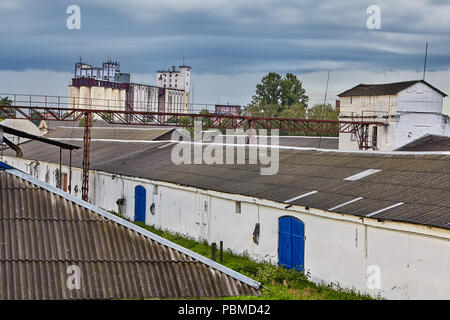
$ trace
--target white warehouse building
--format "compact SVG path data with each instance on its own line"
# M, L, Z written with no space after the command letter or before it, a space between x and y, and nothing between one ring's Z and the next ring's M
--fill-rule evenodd
M341 99L339 120L373 120L384 123L384 126L370 125L368 133L369 144L374 150L387 151L395 150L427 134L450 136L450 119L448 115L443 114L443 99L447 95L425 81L421 80L382 84L361 84L338 95ZM357 135L348 133L339 133L339 150L359 150Z
M223 241L224 248L238 254L246 254L254 260L268 262L307 271L313 281L327 283L390 299L450 299L450 172L450 152L349 152L289 147L279 148L279 170L276 175L260 176L260 166L253 164L229 165L224 164L202 165L188 164L176 165L170 160L174 141L121 140L93 137L91 144L91 164L89 201L102 208L115 211L130 219L211 243ZM19 159L10 151L4 151L3 161L44 181L56 186L59 173L59 150L33 141L20 145L25 157ZM72 193L81 198L82 172L81 167L82 151L74 151ZM62 173L69 175L69 156L63 152ZM64 138L64 142L79 145L83 143L77 138Z

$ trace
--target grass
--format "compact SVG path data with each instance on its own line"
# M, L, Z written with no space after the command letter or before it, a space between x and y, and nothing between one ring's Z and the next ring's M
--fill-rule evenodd
M261 299L270 300L363 300L374 299L368 295L363 295L355 291L347 290L323 283L319 285L308 280L308 275L294 270L272 265L268 263L262 263L256 262L244 255L237 255L227 250L223 252L223 261L220 263L259 282L264 286L259 297L251 296L228 297L223 299L230 299L253 300ZM211 253L211 247L206 241L199 242L182 235L166 231L160 230L142 223L131 221L137 225L168 240L204 256L210 259Z

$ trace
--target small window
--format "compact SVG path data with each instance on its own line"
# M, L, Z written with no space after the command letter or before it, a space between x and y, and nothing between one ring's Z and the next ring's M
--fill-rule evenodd
M157 195L158 193L158 185L155 185L154 188L154 194Z
M240 201L236 201L235 204L235 212L236 214L240 214L241 212L241 203Z

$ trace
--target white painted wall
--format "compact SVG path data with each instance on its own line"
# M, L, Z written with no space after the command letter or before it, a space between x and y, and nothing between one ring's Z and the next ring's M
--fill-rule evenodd
M433 134L450 136L450 119L447 115L432 113L403 113L398 115L398 120L396 124L393 137L394 143L394 149L398 148L419 138L427 134Z
M91 171L90 190L90 199L94 204L107 210L117 211L116 199L126 197L124 216L130 219L134 218L134 187L140 184L147 189L147 204L146 223L155 227L187 235L198 240L207 240L209 243L223 241L224 248L240 254L248 254L253 260L277 263L278 229L278 218L287 215L294 216L305 223L305 268L310 274L313 281L331 283L347 288L352 288L375 296L380 295L389 299L450 299L450 278L448 274L450 267L450 231L441 229L403 223L379 222L375 219L363 219L355 216L339 214L296 206L285 209L283 204L261 199L181 186L168 183ZM366 268L371 265L377 265L381 271L381 287L379 290L367 288L368 273ZM60 166L42 162L32 174L45 181L46 171L50 172L49 176L54 178L54 171ZM8 164L30 173L30 160L9 157L4 157ZM256 222L260 223L260 237L258 245L252 241L252 234ZM74 183L80 187L77 195L81 197L81 170L77 168L74 172ZM235 201L241 201L241 214L235 213ZM156 209L154 215L150 213L150 206L154 201ZM56 179L52 178L46 182L54 185ZM63 172L67 172L67 168L63 167Z
M442 113L443 105L443 96L435 90L423 83L419 82L410 87L399 92L397 96L397 112L427 112Z
M394 95L385 95L383 96L365 96L343 97L341 98L340 111L341 115L348 116L352 115L357 116L366 116L381 115L394 114L397 110L397 97Z

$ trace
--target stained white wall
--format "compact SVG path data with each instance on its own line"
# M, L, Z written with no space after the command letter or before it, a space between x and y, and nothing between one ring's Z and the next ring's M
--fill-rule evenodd
M443 97L440 93L423 83L420 82L415 84L410 87L399 92L397 96L397 112L427 112L442 113L443 105Z
M421 137L427 134L433 134L450 136L450 118L447 116L442 114L428 113L399 113L392 140L394 141L393 148L390 150L396 149Z
M352 115L357 116L366 116L394 114L397 110L397 97L394 95L386 95L382 96L365 96L341 97L340 110L341 115L348 116Z
M103 172L92 172L90 182L90 201L104 209L117 211L116 199L126 197L124 216L132 220L134 216L134 188L138 185L144 186L147 192L146 223L155 227L180 233L199 240L207 240L209 243L223 241L224 248L240 254L248 254L253 260L277 263L278 247L278 218L287 215L298 217L305 225L305 268L310 274L313 281L331 283L347 288L352 288L375 296L379 295L389 299L450 299L450 278L447 273L450 268L450 230L390 222L379 222L375 219L363 219L349 215L337 214L295 206L285 209L283 205L275 202L243 196L204 190L144 179L114 175ZM380 289L369 289L367 285L368 275L367 268L372 265L379 266L381 285ZM54 177L54 171L60 166L41 162L32 174L45 182L46 171L50 172L49 177ZM30 173L30 160L11 157L3 157L9 164ZM255 223L260 223L260 236L258 245L252 241L252 235ZM77 195L81 197L81 169L76 169L73 174L75 183L80 189ZM235 201L241 201L241 213L235 213ZM150 213L151 203L155 203L155 214ZM50 178L47 182L54 185L57 180ZM63 172L67 172L67 168L63 166Z

